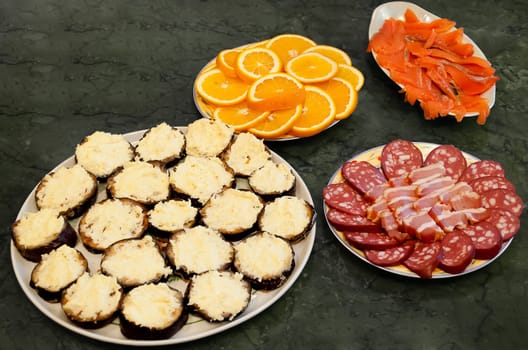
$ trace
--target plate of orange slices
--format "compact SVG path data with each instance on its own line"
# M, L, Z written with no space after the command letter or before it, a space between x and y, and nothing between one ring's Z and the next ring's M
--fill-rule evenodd
M289 140L314 136L352 115L358 104L358 93L364 85L364 77L361 71L353 65L350 56L344 51L334 46L319 44L307 37L297 34L280 34L269 39L233 48L225 49L200 70L195 80L193 88L193 96L196 107L203 117L221 120L234 128L238 132L248 131L263 139L270 140Z

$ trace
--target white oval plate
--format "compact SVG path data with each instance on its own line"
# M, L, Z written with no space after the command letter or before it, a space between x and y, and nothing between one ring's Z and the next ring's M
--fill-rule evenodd
M372 14L368 32L369 41L381 28L385 20L390 18L403 19L406 9L411 9L421 21L430 22L440 17L424 9L413 3L400 1L394 1L385 3L377 7ZM495 102L496 85L494 85L480 96L486 98L490 109L492 108ZM486 56L474 41L465 34L463 37L463 42L470 43L474 46L474 56L476 56L487 60ZM389 71L381 66L378 62L374 53L372 53L375 60L378 65L386 75L390 78ZM465 115L467 117L477 116L477 113L472 112Z
M377 265L369 261L365 256L362 250L354 247L347 242L342 232L335 229L335 227L330 223L326 217L329 207L323 203L326 222L334 235L342 245L359 258L371 265L388 272L407 277L420 278L419 276L403 265L399 265L387 267ZM484 260L474 259L466 269L462 273L456 274L450 274L443 271L438 268L433 271L432 279L436 279L456 277L470 273L485 267L499 257L508 247L513 239L504 242L499 253L491 259ZM385 145L381 145L367 150L352 157L349 161L366 161L370 163L375 167L380 168L381 151ZM440 145L434 143L420 142L413 142L421 151L424 158L435 148ZM339 167L330 179L328 184L343 182L344 180L341 175ZM468 165L479 160L478 158L463 151L463 153L468 163Z
M29 284L31 271L36 264L22 258L11 240L11 261L18 282L29 300L45 315L63 327L84 336L106 342L120 344L138 346L154 346L183 343L210 336L225 331L238 325L261 313L277 301L292 287L304 268L309 258L315 240L316 226L315 223L307 237L303 240L293 245L295 253L295 268L286 282L278 289L266 292L261 291L253 292L249 306L242 314L230 322L212 323L207 322L196 316L190 315L187 324L171 338L160 340L134 340L126 338L121 334L119 326L116 321L99 329L85 329L71 323L64 314L59 303L49 303L42 299ZM313 206L313 201L308 188L298 173L282 158L270 150L272 158L275 162L287 164L296 177L296 187L295 196L304 199ZM83 253L89 262L90 271L97 271L99 267L100 255L89 253L79 241L76 248ZM36 186L27 197L18 214L17 221L24 213L37 211L34 199ZM142 130L123 135L134 145L139 140L146 130ZM75 160L72 156L57 166L54 170L61 166L69 167L75 165ZM183 281L175 281L170 284L184 293L185 285ZM105 187L100 185L98 199L104 198ZM72 225L76 230L78 220L72 220ZM182 131L187 130L183 126Z

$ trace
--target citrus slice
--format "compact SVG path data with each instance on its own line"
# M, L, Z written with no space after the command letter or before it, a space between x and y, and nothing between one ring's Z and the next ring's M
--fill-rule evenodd
M360 70L353 66L343 64L339 64L337 74L336 72L335 78L342 78L350 83L354 86L355 90L359 92L363 86L365 80L364 76Z
M271 113L267 111L257 111L250 108L246 102L242 102L242 103L231 106L219 107L214 110L212 118L220 120L233 127L235 131L244 131L252 127L260 122Z
M301 82L306 84L326 81L333 77L337 72L338 68L338 64L332 60L321 54L312 52L314 53L304 53L291 59L284 68L286 72Z
M271 112L269 115L257 124L249 129L248 131L259 137L266 139L277 138L287 135L293 125L300 117L302 113L303 106L300 104L293 108L276 111Z
M266 46L268 48L275 52L281 59L284 65L292 58L298 56L309 48L315 46L316 44L314 41L304 36L296 34L282 34L274 37L269 40Z
M289 132L292 136L305 137L312 136L322 131L331 125L335 119L336 111L336 107L330 95L320 88L313 86L305 86L306 96L301 116L296 121Z
M335 120L341 120L350 116L357 106L357 92L353 86L347 81L341 78L336 78L334 77L326 82L315 85L324 90L332 99L336 107L336 111Z
M200 74L198 76L195 83L196 91L206 102L221 106L233 105L242 102L246 98L249 85L237 78L232 78L225 75L221 70L214 68Z
M352 61L350 57L347 53L340 49L329 45L317 45L308 49L304 52L316 52L321 54L331 59L337 63L340 64L352 65Z
M219 69L227 76L232 77L238 77L235 69L236 62L238 55L243 51L239 49L224 49L217 55L215 60L216 66Z
M282 63L278 55L274 52L266 48L256 47L253 48L245 49L237 56L235 68L238 77L246 81L254 81L268 74L279 72L282 68Z
M263 110L272 111L284 109L289 109L303 103L305 94L304 87L298 80L285 73L273 73L265 76L257 80L250 85L247 96L248 105L252 108L259 110Z

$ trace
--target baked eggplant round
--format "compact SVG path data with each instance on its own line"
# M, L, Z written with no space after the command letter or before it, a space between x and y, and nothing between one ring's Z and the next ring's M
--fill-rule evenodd
M264 165L253 172L248 179L248 184L253 191L265 198L272 198L289 193L295 189L296 179L290 168L285 163L276 163L269 159Z
M185 136L178 128L169 126L167 123L163 122L147 130L138 142L135 148L135 160L149 162L158 162L164 165L168 164L182 157L185 151Z
M181 230L188 227L192 227L196 222L199 209L193 206L190 200L184 200L173 199L157 203L153 208L148 211L148 218L152 233L162 236L166 236L170 234Z
M187 155L191 155L205 157L214 157L220 155L225 150L232 140L234 133L234 129L220 121L206 118L200 118L187 125L186 140L186 151Z
M222 156L222 158L226 161L227 165L233 169L236 175L241 176L248 176L256 170L264 165L267 161L271 159L271 154L266 147L263 140L258 138L252 134L247 132L236 135L233 142L228 147Z

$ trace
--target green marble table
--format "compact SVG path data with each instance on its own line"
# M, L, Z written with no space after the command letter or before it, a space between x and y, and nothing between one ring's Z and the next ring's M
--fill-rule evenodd
M312 138L267 144L295 167L308 185L319 213L314 248L304 271L290 290L266 311L236 327L216 335L176 346L182 349L522 349L528 344L528 264L526 260L528 237L526 210L521 217L522 227L507 251L490 265L474 273L449 279L423 280L396 276L368 265L347 251L335 238L323 220L321 190L338 166L357 152L400 138L417 141L454 144L477 157L500 161L521 197L527 199L528 127L527 2L523 0L439 1L421 0L416 3L434 13L455 20L484 51L499 75L495 105L487 123L480 127L472 118L459 123L450 118L426 122L419 108L405 103L395 84L388 80L366 51L369 19L379 1L322 0L292 1L107 1L7 0L0 3L0 143L2 248L0 270L0 349L118 349L122 346L91 339L61 327L41 313L26 297L15 278L11 264L9 228L29 192L45 173L70 155L81 138L96 130L123 133L147 128L163 121L182 126L200 117L191 98L194 76L219 50L261 40L280 33L298 33L345 50L365 76L365 85L359 94L359 104L351 118Z

